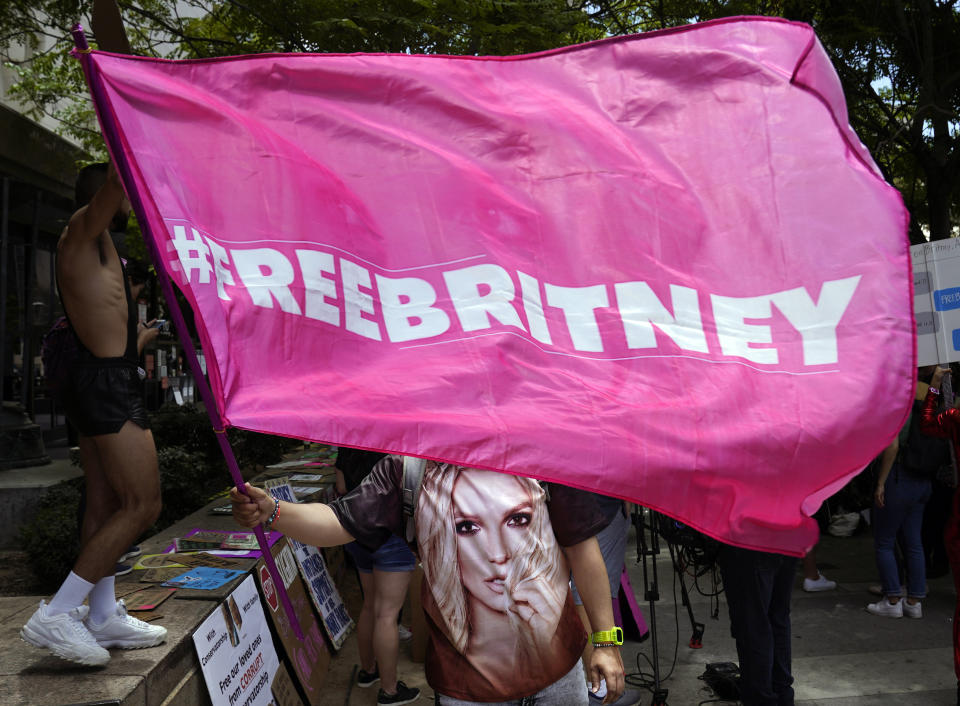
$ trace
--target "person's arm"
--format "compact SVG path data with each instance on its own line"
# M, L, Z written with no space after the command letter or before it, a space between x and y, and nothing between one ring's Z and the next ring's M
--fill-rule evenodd
M77 245L95 240L108 228L126 196L115 168L111 163L108 169L107 178L86 207L80 209L71 217L63 238L64 245Z
M345 477L343 471L339 468L335 468L335 473L336 477L335 488L337 495L340 496L346 495L347 491Z
M138 354L142 354L144 349L148 343L156 339L159 334L159 329L154 326L156 319L148 323L138 322L137 327L137 346Z
M595 536L586 540L563 548L579 592L590 623L589 629L594 631L609 630L615 626L609 584L605 565ZM624 688L624 670L619 646L595 647L587 669L593 692L599 688L601 677L606 680L608 692L603 704L613 703L622 695Z
M898 437L894 437L891 443L883 451L881 457L880 471L875 492L875 502L878 507L884 507L884 502L885 484L897 455L899 448L899 444Z
M948 409L938 415L936 411L939 401L939 387L945 374L950 371L947 369L938 367L934 373L921 410L920 421L920 429L923 434L940 438L950 438L950 430L959 423L958 416L960 412L955 409Z
M334 546L351 542L355 539L344 528L331 508L322 503L290 503L279 500L279 510L270 528L305 544L320 547ZM242 493L235 487L230 491L230 499L233 506L233 515L236 522L244 527L251 528L268 520L277 506L277 502L268 493L247 483L245 487L249 496Z

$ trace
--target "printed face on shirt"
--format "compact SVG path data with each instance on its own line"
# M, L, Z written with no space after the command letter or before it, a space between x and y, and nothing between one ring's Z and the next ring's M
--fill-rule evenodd
M511 558L528 531L533 517L533 504L528 494L516 478L505 474L467 469L460 474L452 492L458 559L463 586L471 597L493 611L507 612L510 601L504 585Z

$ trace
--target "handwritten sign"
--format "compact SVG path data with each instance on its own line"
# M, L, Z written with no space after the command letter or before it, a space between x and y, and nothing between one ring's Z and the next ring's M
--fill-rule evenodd
M268 607L266 614L273 624L289 662L293 665L294 674L310 706L320 706L329 701L329 693L325 701L322 688L330 660L330 655L322 635L316 614L307 595L307 588L299 574L293 552L286 540L281 540L271 549L304 636L301 641L294 633L286 613L281 607L273 580L266 568L265 562L261 560L255 568L254 574Z
M310 596L319 613L328 636L335 649L340 648L354 624L348 613L327 569L322 555L316 547L305 545L288 537L301 573L308 587ZM274 498L293 503L298 502L287 479L283 477L266 481L265 488Z

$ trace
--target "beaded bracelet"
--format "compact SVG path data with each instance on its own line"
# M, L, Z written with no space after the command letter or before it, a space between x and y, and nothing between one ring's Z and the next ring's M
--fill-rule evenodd
M265 529L271 530L272 525L277 519L279 515L279 499L274 498L275 503L275 507L270 517L264 524Z

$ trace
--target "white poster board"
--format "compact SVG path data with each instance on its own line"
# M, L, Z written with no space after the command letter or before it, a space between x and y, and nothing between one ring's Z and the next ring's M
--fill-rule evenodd
M918 365L946 364L960 360L960 239L951 238L913 246L910 248L913 272L914 294L914 310L917 332Z
M303 578L329 638L335 649L340 648L354 624L347 611L326 566L323 556L316 547L305 545L288 537ZM265 489L275 498L293 503L298 503L287 477L265 481Z
M279 662L254 578L249 575L200 626L192 636L213 706L267 706L274 703L271 687Z

